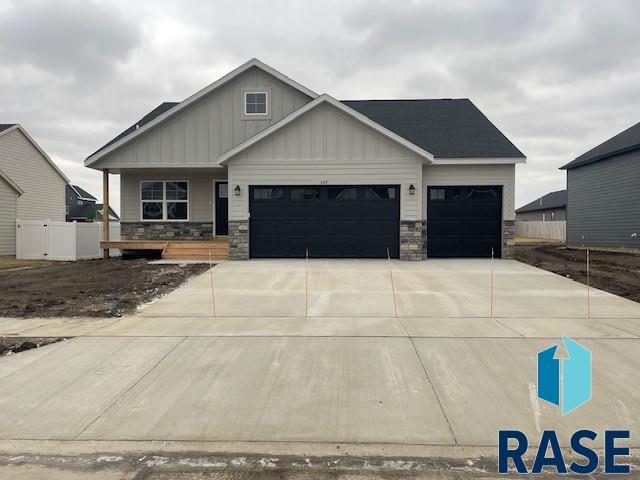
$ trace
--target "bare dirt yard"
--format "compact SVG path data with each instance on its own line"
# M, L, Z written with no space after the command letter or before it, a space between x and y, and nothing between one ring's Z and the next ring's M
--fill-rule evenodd
M198 264L169 265L149 264L148 260L140 259L133 260L111 259L70 262L51 262L0 269L0 317L103 317L133 312L137 306L172 291L186 281L190 276L201 273L208 269L208 265Z
M14 354L40 347L65 340L67 338L61 337L0 337L0 357Z
M640 303L640 255L628 253L613 253L590 251L590 285L594 287ZM552 245L538 246L528 246L520 245L516 247L515 259L539 268L565 276L586 285L586 252L582 250L574 250Z

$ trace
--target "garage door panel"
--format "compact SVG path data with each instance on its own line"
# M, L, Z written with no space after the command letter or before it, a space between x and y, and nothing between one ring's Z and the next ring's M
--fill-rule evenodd
M490 257L492 248L495 256L501 256L502 191L500 186L475 186L466 187L453 186L449 187L429 187L427 194L427 257Z
M310 257L374 257L383 258L387 256L387 249L394 258L399 257L399 186L330 186L297 187L250 187L250 255L255 258L266 257L304 257L308 248Z

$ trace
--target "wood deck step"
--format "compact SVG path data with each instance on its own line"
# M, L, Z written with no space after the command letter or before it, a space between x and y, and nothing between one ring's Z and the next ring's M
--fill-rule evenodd
M217 237L210 241L172 241L168 242L163 252L163 259L167 259L178 260L182 259L187 260L217 260L228 259L228 237Z

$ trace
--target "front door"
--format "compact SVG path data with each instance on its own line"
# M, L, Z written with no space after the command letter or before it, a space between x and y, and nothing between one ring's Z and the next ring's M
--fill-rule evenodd
M228 235L228 183L224 182L215 182L215 235Z

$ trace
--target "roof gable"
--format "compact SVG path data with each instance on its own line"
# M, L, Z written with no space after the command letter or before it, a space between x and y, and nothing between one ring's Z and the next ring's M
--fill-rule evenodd
M282 129L310 111L324 104L328 104L332 106L382 135L411 151L418 156L428 161L433 161L433 155L429 152L417 146L406 139L387 129L327 94L323 94L311 102L298 109L277 123L266 129L242 143L226 152L218 157L218 164L224 165L234 157L248 148Z
M251 68L257 68L263 71L311 98L316 98L317 94L273 68L254 58L184 100L176 104L172 102L165 102L140 120L148 119L143 125L135 124L123 132L111 141L85 159L85 166L89 166L112 151L133 140L160 123L184 110L195 102L228 83Z
M594 162L619 154L638 149L640 149L640 122L627 129L581 155L572 161L561 167L561 169L569 169Z

